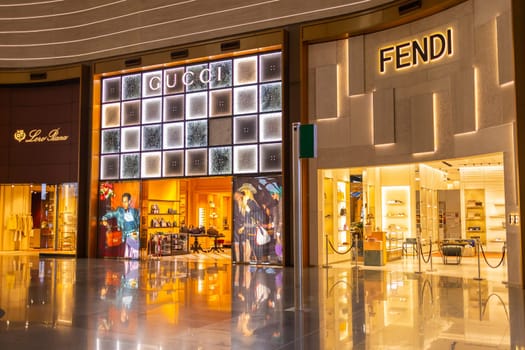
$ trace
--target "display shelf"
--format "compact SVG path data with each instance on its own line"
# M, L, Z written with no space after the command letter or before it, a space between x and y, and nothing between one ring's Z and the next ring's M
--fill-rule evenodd
M464 214L466 237L467 238L479 236L481 243L486 245L486 229L485 206L485 189L464 189L464 200L465 210Z
M404 238L409 235L409 228L411 223L410 212L410 190L409 186L382 186L383 218L382 227L385 232L386 258L388 261L401 258L402 254L402 246Z

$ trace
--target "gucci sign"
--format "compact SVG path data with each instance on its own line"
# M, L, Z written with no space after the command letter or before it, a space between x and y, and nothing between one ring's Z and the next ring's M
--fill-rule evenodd
M51 130L46 134L43 133L42 129L33 129L26 133L25 129L19 129L13 134L14 139L20 143L24 142L27 143L33 143L54 142L65 141L69 139L69 136L65 135L60 135L60 128L56 128Z

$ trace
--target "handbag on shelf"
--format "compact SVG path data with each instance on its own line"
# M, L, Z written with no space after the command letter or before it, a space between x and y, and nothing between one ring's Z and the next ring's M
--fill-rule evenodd
M106 232L106 246L111 247L119 246L122 242L122 231L116 229L112 229L108 228Z

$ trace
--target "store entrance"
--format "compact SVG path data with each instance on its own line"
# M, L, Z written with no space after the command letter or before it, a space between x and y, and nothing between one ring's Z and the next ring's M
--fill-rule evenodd
M49 184L16 184L0 186L0 197L2 212L0 223L2 227L0 245L0 250L7 251L23 251L36 250L40 253L76 255L77 229L78 189L77 183L64 183L59 185Z
M334 262L348 260L352 258L347 252L352 245L356 246L356 252L362 260L366 260L366 250L376 250L377 254L368 264L381 265L414 253L414 241L419 237L423 242L439 244L453 242L463 247L462 252L465 256L472 253L472 249L478 239L486 252L501 252L506 238L503 154L499 153L474 157L390 166L323 170L322 207L321 232L325 233L326 249L322 261Z

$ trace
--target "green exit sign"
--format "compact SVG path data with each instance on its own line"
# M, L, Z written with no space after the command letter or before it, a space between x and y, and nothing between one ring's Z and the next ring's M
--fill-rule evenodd
M299 158L315 158L317 155L317 132L316 125L312 124L306 124L300 125L299 134Z

